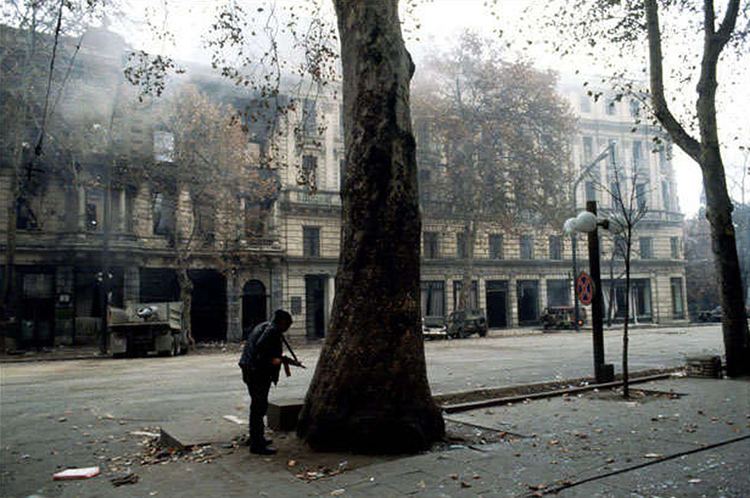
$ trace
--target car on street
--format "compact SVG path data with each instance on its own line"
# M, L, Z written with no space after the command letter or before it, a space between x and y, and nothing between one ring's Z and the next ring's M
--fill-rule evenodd
M486 315L483 309L468 309L464 310L458 310L449 314L446 320L446 324L447 334L449 338L463 338L468 337L476 333L481 337L485 337L488 332L488 324Z
M444 339L448 338L444 317L440 316L426 316L422 318L422 329L423 337L428 340L437 339Z
M541 322L543 326L544 330L555 329L571 329L575 328L575 308L572 306L554 306L554 307L546 307L541 317ZM579 308L579 326L581 326L585 323L586 317L586 310L583 308Z

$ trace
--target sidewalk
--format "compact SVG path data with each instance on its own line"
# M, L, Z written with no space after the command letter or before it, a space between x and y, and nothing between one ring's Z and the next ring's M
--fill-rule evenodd
M267 458L248 455L245 447L225 444L213 446L211 463L198 463L185 458L159 465L135 466L140 479L135 485L114 488L104 476L86 481L65 483L60 489L62 496L373 496L542 496L557 490L561 496L750 496L750 381L675 378L634 385L634 397L627 402L613 392L594 392L477 410L445 416L450 432L468 431L471 441L442 446L439 450L414 456L396 457L368 457L327 453L317 454L305 449L293 436L275 435L281 453ZM232 432L241 435L245 428L237 426Z

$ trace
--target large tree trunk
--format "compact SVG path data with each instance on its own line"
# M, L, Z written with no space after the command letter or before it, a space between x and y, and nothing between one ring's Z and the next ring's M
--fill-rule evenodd
M725 347L727 376L734 377L750 373L750 337L745 309L744 290L737 250L734 226L731 213L733 208L727 192L723 167L719 153L703 153L707 163L702 167L707 208L706 213L711 229L712 248L719 287L720 302L722 309L722 328Z
M715 101L717 86L717 66L722 51L730 39L735 27L740 5L739 0L729 0L722 22L717 30L713 1L707 0L703 1L704 17L703 29L704 43L701 64L701 73L697 87L698 98L696 108L700 134L700 141L690 136L670 111L664 92L661 41L657 0L645 0L644 5L646 15L649 51L650 81L654 114L670 135L674 142L699 164L702 170L707 209L707 217L711 226L712 248L714 254L722 312L722 325L726 356L727 374L731 377L750 374L750 340L742 288L732 216L732 205L727 192L723 162L721 157Z
M474 250L476 241L477 227L477 222L474 220L467 220L464 227L465 253L465 258L463 264L462 286L459 293L458 306L459 311L471 308L472 279L474 264ZM478 301L475 306L478 307Z
M194 285L185 266L181 266L177 271L178 281L180 289L180 298L182 305L182 328L188 343L188 347L191 348L195 346L195 341L192 332L192 294Z
M421 224L418 203L415 144L411 129L409 102L409 84L414 68L401 36L396 0L366 2L334 0L341 42L346 154L346 170L342 213L343 221L341 250L331 322L323 349L300 416L297 434L316 449L346 449L365 452L411 452L425 449L444 435L444 423L439 409L432 399L427 379L423 343L420 326L420 266L419 251Z

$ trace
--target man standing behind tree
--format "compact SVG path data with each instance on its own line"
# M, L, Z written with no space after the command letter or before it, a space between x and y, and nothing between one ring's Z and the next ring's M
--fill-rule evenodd
M239 365L242 371L243 381L247 386L251 399L249 420L250 452L263 455L271 455L277 453L274 448L269 447L271 441L265 439L263 418L266 414L268 406L268 398L271 382L278 383L280 368L284 360L282 354L282 334L288 330L292 323L291 315L285 311L280 309L275 311L271 321L259 324L250 332L246 330L243 335L245 342L242 355L239 361Z

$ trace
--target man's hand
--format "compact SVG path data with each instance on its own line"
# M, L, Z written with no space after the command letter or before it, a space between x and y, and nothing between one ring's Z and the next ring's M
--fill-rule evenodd
M282 358L272 358L271 362L273 366L278 366L282 364Z

